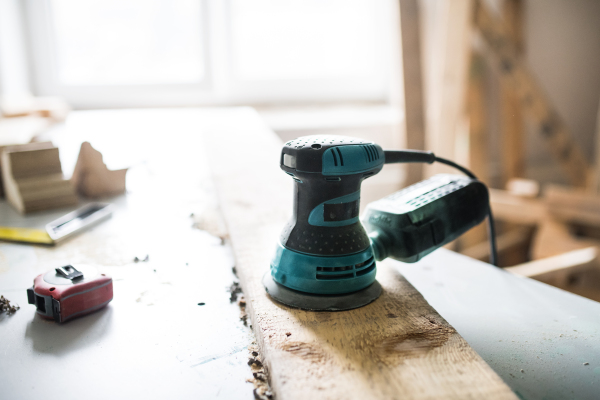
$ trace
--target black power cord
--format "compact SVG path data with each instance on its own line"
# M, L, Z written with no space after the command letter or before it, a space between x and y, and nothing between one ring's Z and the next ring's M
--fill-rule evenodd
M432 152L419 151L415 150L402 150L400 151L384 151L385 155L385 163L426 163L431 164L434 162L438 162L454 168L460 171L472 179L479 180L472 172L458 164L450 160L435 156ZM488 236L490 244L490 263L495 266L498 266L497 248L496 239L495 226L490 204L488 204L487 216L488 228Z

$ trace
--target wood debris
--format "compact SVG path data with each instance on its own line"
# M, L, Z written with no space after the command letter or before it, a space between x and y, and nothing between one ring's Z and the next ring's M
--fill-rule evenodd
M10 301L3 296L0 296L0 314L5 312L10 315L11 314L15 313L16 311L20 309L21 308L17 305L11 305Z
M230 294L230 302L232 303L238 300L238 294L242 294L242 289L239 283L240 282L234 281L227 290Z
M246 312L246 302L244 297L242 296L240 300L238 301L238 305L240 308L240 319L246 327L247 325L248 327L247 319L248 321L248 315Z
M246 380L254 385L253 393L255 399L262 400L272 400L274 397L268 382L268 377L258 351L258 347L254 344L248 348L250 354L248 364L251 367L253 378Z

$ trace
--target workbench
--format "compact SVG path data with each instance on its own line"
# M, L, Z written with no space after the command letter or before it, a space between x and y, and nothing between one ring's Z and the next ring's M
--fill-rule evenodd
M206 155L210 150L202 136L209 132L220 136L230 147L237 144L226 139L233 130L252 132L251 127L263 124L254 111L247 108L209 109L89 111L72 112L65 125L51 132L54 143L60 148L64 172L72 170L81 142L88 141L103 154L109 169L130 166L127 195L107 200L116 205L113 218L54 247L0 243L0 293L22 308L12 315L0 315L0 398L28 398L49 397L74 398L253 398L252 385L244 381L252 376L248 364L248 348L254 340L251 330L240 322L238 304L230 302L226 288L236 279L232 272L235 261L228 240L194 227L199 215L219 223L219 205ZM474 349L521 399L600 398L600 304L529 279L514 276L481 262L441 249L412 265L392 261L391 266L401 273ZM91 264L114 277L114 299L103 311L59 325L36 316L34 306L27 304L26 291L36 275L65 264ZM3 201L0 205L0 226L38 227L71 210L63 210L20 216ZM134 258L149 255L148 262L134 262Z

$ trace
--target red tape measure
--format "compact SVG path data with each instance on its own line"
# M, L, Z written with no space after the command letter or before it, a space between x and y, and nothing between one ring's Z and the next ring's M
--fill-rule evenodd
M76 267L69 265L39 275L35 278L33 287L27 290L28 302L35 305L37 314L48 319L53 319L58 322L64 322L70 319L85 315L100 309L108 304L113 299L113 289L112 278L98 272L94 267L82 265Z

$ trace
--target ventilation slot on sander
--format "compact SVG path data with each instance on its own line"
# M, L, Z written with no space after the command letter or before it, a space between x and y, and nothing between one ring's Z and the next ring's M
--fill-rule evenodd
M363 262L353 265L338 267L324 267L320 266L316 267L317 274L316 275L316 279L321 280L348 279L367 274L373 270L375 267L374 257L370 257L369 259ZM323 274L318 272L325 272L328 274ZM346 271L353 271L351 272L344 272Z

